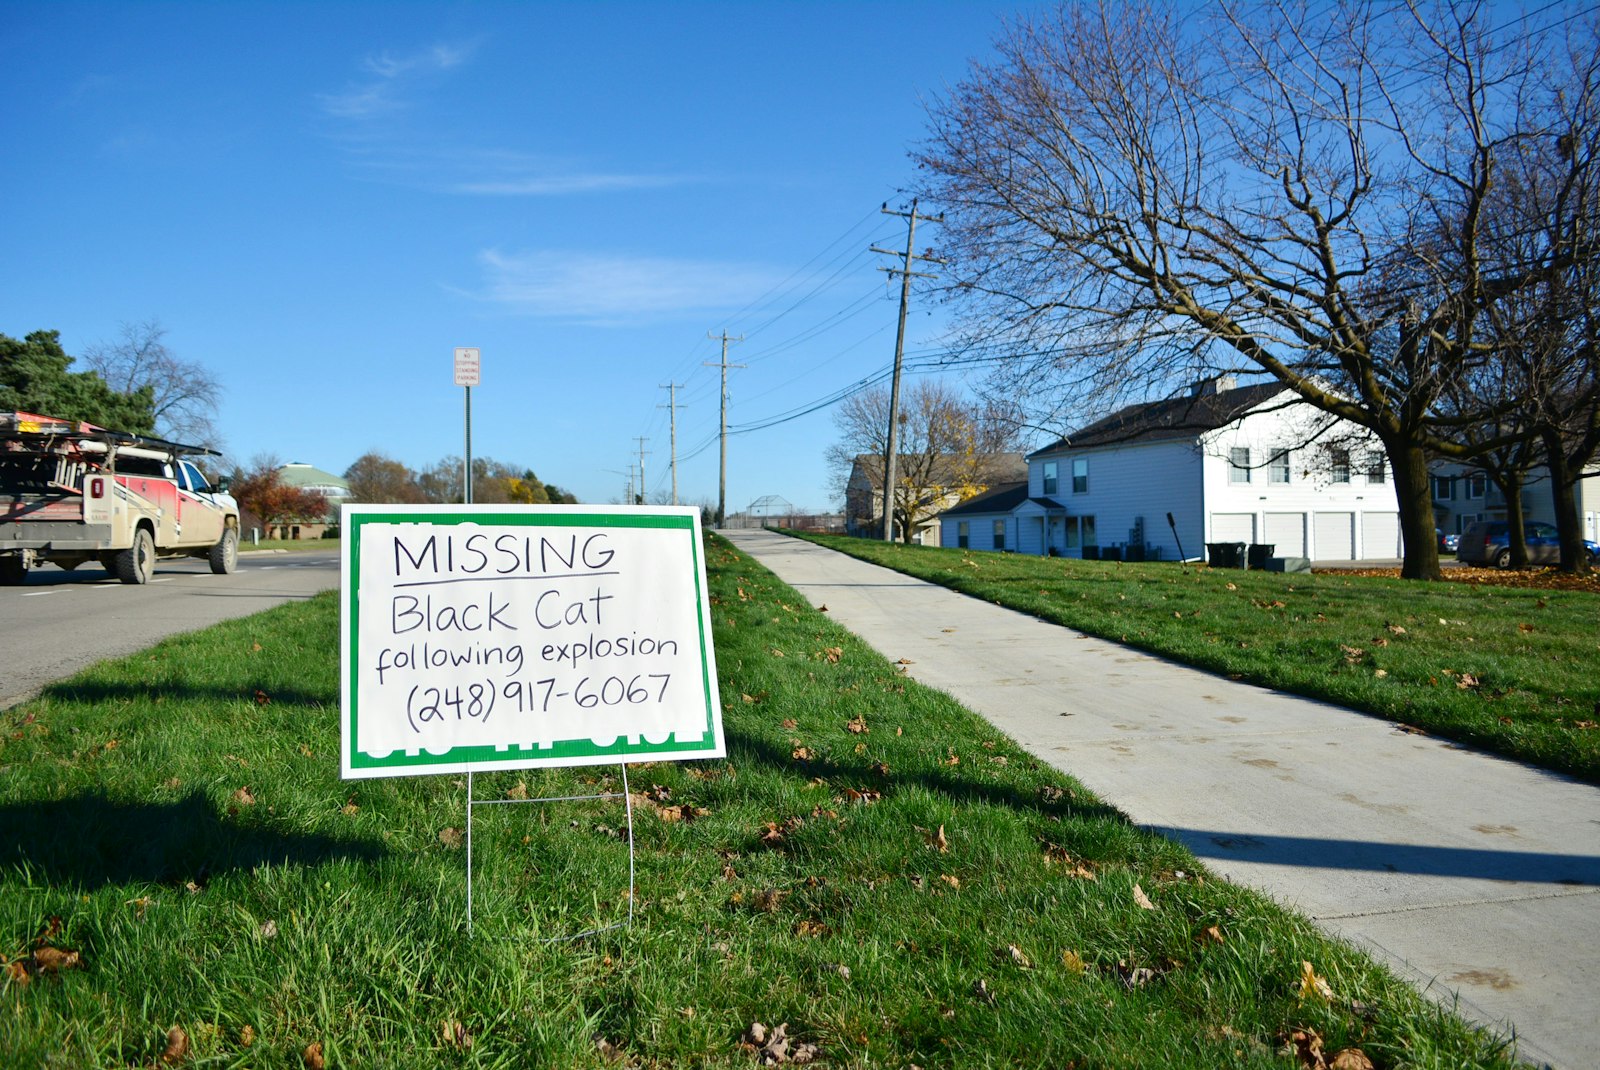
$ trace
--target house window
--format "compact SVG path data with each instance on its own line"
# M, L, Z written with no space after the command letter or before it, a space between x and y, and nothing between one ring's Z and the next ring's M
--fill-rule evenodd
M1042 494L1047 495L1053 495L1057 493L1058 478L1057 473L1057 461L1045 461L1043 465Z
M1082 543L1086 546L1097 546L1098 542L1096 533L1095 516L1087 515L1080 518L1082 526Z
M1081 548L1079 517L1066 517L1065 522L1065 549L1074 550Z
M1487 476L1483 473L1475 473L1467 477L1467 498L1485 498L1487 494Z
M1447 476L1433 476L1433 498L1437 501L1449 501L1454 499L1454 478Z
M1004 550L1006 545L1006 521L1002 519L993 521L993 548L996 550Z
M1335 484L1347 484L1351 481L1350 456L1348 450L1334 449L1330 451L1331 469L1331 482Z
M1286 484L1290 482L1290 455L1288 449L1282 449L1273 454L1269 461L1269 482L1273 484Z
M1072 461L1072 490L1074 494L1086 493L1088 489L1088 463L1086 458L1077 458Z
M1250 449L1243 447L1235 447L1230 450L1229 459L1229 482L1233 484L1248 484L1250 480Z
M1368 458L1367 478L1368 484L1382 484L1386 483L1387 478L1385 457L1381 454L1373 454Z
M958 521L957 544L959 548L969 548L969 521Z

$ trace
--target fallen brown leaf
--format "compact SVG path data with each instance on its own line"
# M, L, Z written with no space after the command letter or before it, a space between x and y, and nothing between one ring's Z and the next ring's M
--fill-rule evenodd
M240 1028L239 1039L240 1046L246 1048L251 1047L255 1039L255 1030L249 1023Z
M1143 909L1150 910L1155 910L1156 906L1149 898L1140 885L1136 883L1133 888L1132 895L1136 904Z
M450 849L456 849L462 846L463 838L462 831L454 826L442 829L438 834L439 842Z
M256 799L248 786L244 786L239 789L233 794L232 798L242 806L247 806L254 805Z
M1336 1053L1328 1066L1330 1070L1375 1070L1374 1064L1360 1048L1345 1048Z
M1312 964L1308 961L1302 961L1302 972L1297 994L1299 1000L1303 1003L1306 999L1314 997L1325 1002L1331 1001L1334 997L1334 993L1325 979L1317 975Z
M525 800L528 796L527 786L525 781L519 779L518 783L507 790L505 794L508 799L519 800Z
M848 731L854 734L867 734L870 730L862 716L858 715L847 722L845 726Z
M1327 1064L1323 1051L1323 1040L1314 1029L1296 1030L1290 1037L1290 1042L1301 1065L1308 1070L1327 1070Z
M80 966L81 956L77 951L64 950L48 946L35 948L33 955L34 965L40 973L55 973Z
M1002 957L1007 959L1015 965L1022 969L1033 969L1033 964L1026 954L1014 944L1009 944L1005 949L997 953Z
M161 1056L162 1062L171 1065L175 1065L186 1060L190 1050L190 1040L185 1031L179 1026L173 1026L166 1035L166 1046Z
M463 1050L470 1049L473 1043L473 1038L460 1021L452 1020L445 1020L442 1025L442 1036L445 1044Z
M322 1043L315 1040L304 1048L302 1054L302 1060L306 1070L325 1070L325 1062Z

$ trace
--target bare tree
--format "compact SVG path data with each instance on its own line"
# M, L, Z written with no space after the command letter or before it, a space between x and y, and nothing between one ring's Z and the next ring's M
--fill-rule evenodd
M965 499L981 492L1001 475L1008 461L1014 464L1019 444L1018 424L1012 414L993 403L985 404L964 399L955 389L937 380L920 380L906 392L899 414L897 481L894 496L895 524L901 539L910 542L925 519L944 508L949 498ZM840 404L834 420L843 438L827 450L827 459L845 499L846 513L858 517L881 516L889 400L887 390L879 388L852 395ZM874 491L852 494L847 484L853 470L867 477Z
M1014 381L1102 403L1227 371L1265 373L1318 408L1367 428L1382 442L1394 475L1406 552L1403 576L1439 577L1427 461L1432 454L1465 459L1500 442L1463 442L1460 427L1491 425L1505 398L1481 398L1474 411L1440 414L1439 397L1496 356L1483 328L1486 310L1594 251L1564 240L1537 244L1526 259L1509 260L1481 238L1501 160L1527 141L1574 136L1562 103L1593 89L1597 53L1595 13L1544 9L1494 23L1496 8L1420 2L1408 5L1212 5L1199 16L1185 6L1068 3L1052 16L1014 25L997 45L999 54L930 107L930 138L913 156L923 169L922 196L944 206L947 268L977 344L1007 343L1023 355L1004 362ZM1572 182L1592 180L1594 154L1572 152L1562 159Z
M403 463L380 452L370 451L357 459L344 473L345 480L349 483L351 498L354 502L367 503L418 504L427 500L417 481L417 474Z
M116 342L97 344L86 349L83 360L116 391L130 394L148 386L152 392L157 435L220 449L221 440L214 423L223 391L219 382L207 368L197 362L182 360L165 344L166 330L156 319L138 323L123 323Z

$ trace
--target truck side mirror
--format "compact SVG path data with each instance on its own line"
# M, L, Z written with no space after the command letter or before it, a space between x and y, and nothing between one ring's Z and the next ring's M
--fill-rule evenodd
M231 486L231 479L227 477L221 477L218 481L215 487L216 494L224 494L228 493Z

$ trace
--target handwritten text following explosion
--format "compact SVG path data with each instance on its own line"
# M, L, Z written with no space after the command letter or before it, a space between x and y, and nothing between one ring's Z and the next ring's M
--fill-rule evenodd
M628 742L696 744L709 732L703 688L700 623L694 571L683 567L684 547L671 540L692 535L623 528L530 528L488 524L366 523L360 527L360 717L356 749L375 758L396 751L442 753L456 747L545 749L574 739L605 747L625 738Z

